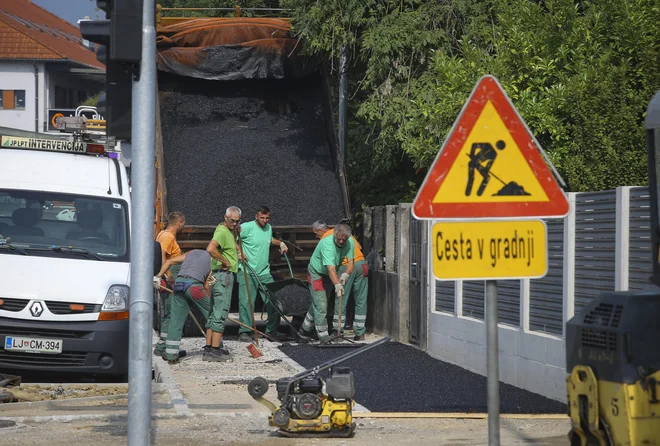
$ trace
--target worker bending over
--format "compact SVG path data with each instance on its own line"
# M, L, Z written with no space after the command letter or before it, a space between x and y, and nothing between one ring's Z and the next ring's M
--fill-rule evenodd
M165 264L167 260L180 255L181 250L176 239L185 226L185 216L179 212L173 212L168 215L168 220L167 227L157 235L156 241L160 243L161 249L161 266ZM171 304L171 294L159 287L162 312L162 318L160 322L160 337L156 345L153 353L158 356L162 356L165 352L165 344L168 334L168 330L170 322ZM161 286L166 287L171 287L179 271L179 265L173 265L166 273L166 278L161 282Z
M255 216L255 220L241 225L239 237L239 255L247 264L247 271L243 272L243 263L239 263L237 276L239 295L239 318L242 323L251 327L253 323L253 312L256 302L257 294L261 293L262 298L266 303L268 317L266 329L266 334L277 335L277 330L281 321L280 315L274 308L271 302L267 300L257 285L258 281L264 284L274 282L270 269L269 260L270 246L274 245L280 247L280 253L286 253L288 249L285 243L272 237L272 228L269 223L270 217L270 209L266 206L259 206ZM239 341L246 342L251 342L250 331L241 325L239 332ZM251 297L252 305L248 302Z
M366 330L367 305L368 291L368 265L363 254L361 245L354 236L350 236L354 245L353 270L348 279L344 284L345 290L345 295L342 300L342 306L341 310L342 318L342 331L345 327L347 305L351 290L355 301L355 312L353 325L355 334L354 341L363 341ZM313 222L313 230L318 238L322 239L334 235L334 229L330 229L325 223L321 221ZM335 303L333 321L333 332L338 332L339 322L339 299L335 299ZM341 278L347 273L348 259L344 258L338 272Z
M307 332L311 332L314 326L319 339L323 342L329 339L327 320L327 296L324 284L324 277L328 277L333 286L337 297L344 296L344 285L348 280L353 270L354 244L351 238L351 228L344 224L337 224L333 236L320 240L311 257L308 269L308 278L310 290L312 297L312 304L306 316L301 329L303 335ZM337 270L344 258L348 258L345 272L339 278Z
M216 279L211 289L211 309L206 323L207 335L207 344L211 345L210 354L214 355L215 360L220 360L218 355L224 355L226 360L230 358L227 350L221 348L226 319L229 312L232 292L235 275L238 270L238 259L236 243L236 234L238 230L241 216L241 211L238 207L232 206L226 209L223 223L218 225L211 240L206 249L212 258L211 263L211 274Z
M214 279L210 274L211 257L207 251L197 249L168 259L154 278L154 286L159 289L161 277L173 266L183 264L172 286L174 291L171 300L171 307L170 324L164 352L162 358L171 363L179 362L180 354L179 348L186 319L190 310L191 305L195 305L204 315L208 315L211 308L211 303L208 288ZM203 361L224 361L229 355L229 351L219 352L211 347L211 337L207 334L206 344L203 357Z

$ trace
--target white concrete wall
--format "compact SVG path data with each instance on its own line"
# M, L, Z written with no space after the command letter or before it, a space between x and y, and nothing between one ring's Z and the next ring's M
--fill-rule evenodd
M520 327L499 324L499 367L500 381L566 403L566 366L565 343L564 337L529 331L529 280L524 280L521 289L520 316ZM462 305L462 282L457 280L455 290L455 302L456 314L435 311L436 286L442 286L442 282L437 281L430 275L427 288L429 298L427 304L427 352L433 357L459 366L482 375L487 375L486 358L487 354L486 327L483 321L463 316L461 311ZM433 257L432 248L429 243L428 271L433 271L432 261ZM430 232L432 225L428 225L430 241Z
M559 401L566 402L565 344L563 338L532 332L527 333L518 328L500 324L499 333L499 372L501 381ZM482 321L433 311L429 314L428 325L428 353L435 358L457 365L482 375L486 375L486 327Z
M14 128L27 131L35 131L35 117L36 113L35 92L35 84L34 63L26 61L0 61L0 90L25 90L25 110L7 109L0 109L0 126Z

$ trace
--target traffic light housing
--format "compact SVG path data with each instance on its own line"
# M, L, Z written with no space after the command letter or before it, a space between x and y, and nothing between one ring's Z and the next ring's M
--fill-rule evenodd
M97 59L106 65L105 104L101 113L106 118L106 134L121 139L131 140L131 130L132 86L133 76L138 73L142 49L142 0L97 0L97 7L106 13L105 20L88 20L80 22L80 28L83 38L97 44Z

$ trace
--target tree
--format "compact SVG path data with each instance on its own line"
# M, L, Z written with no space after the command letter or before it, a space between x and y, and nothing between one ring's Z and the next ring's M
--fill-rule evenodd
M193 17L197 16L208 17L234 16L236 5L248 10L241 10L241 15L248 17L253 15L249 8L279 8L279 0L180 0L159 0L158 3L164 8L221 8L214 11L205 10L199 11L180 11L174 14L178 16ZM263 10L261 15L267 14Z
M357 161L360 179L355 180L355 165L349 179L360 188L371 179L403 174L405 178L389 197L358 196L371 205L408 199L414 193L423 173L431 163L478 78L487 72L496 76L573 191L600 190L622 185L646 184L646 162L642 121L647 103L660 85L660 26L657 21L658 3L652 0L549 0L542 2L527 0L459 0L439 2L407 1L341 1L282 0L294 9L294 28L312 51L323 51L336 58L338 46L348 43L354 51L350 78L360 80L352 84L349 160ZM420 170L412 175L408 165Z
M241 1L243 7L285 7L291 16L295 35L301 38L305 52L326 54L335 76L340 49L347 47L350 57L348 175L353 201L372 205L411 200L478 78L487 73L496 76L572 191L598 190L647 183L643 122L646 105L660 85L660 6L656 0L317 0ZM195 0L194 6L234 7L234 0ZM191 0L165 0L163 6L190 6Z

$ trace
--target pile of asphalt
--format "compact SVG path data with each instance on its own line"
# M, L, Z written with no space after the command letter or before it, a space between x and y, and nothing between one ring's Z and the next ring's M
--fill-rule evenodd
M289 285L271 294L275 304L284 313L288 315L303 316L306 314L312 303L310 290L306 287L299 286L295 285Z
M390 342L345 361L340 365L349 367L355 375L356 401L371 411L396 412L472 412L483 413L487 412L487 383L485 377L433 358L418 349L403 344ZM550 413L566 413L566 405L539 395L500 382L500 413L520 414L525 413L545 414ZM313 367L350 351L356 348L322 347L306 345L285 345L280 348L285 354L306 368Z
M285 80L209 81L161 74L159 95L168 204L169 210L184 212L189 225L215 225L222 221L226 207L234 205L242 208L244 222L252 219L259 204L271 207L273 225L309 225L318 218L334 225L343 218L343 204L340 186L327 137L322 102L321 78L317 73L303 79Z

